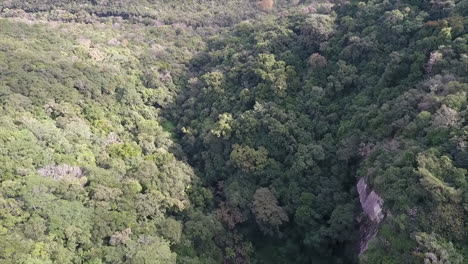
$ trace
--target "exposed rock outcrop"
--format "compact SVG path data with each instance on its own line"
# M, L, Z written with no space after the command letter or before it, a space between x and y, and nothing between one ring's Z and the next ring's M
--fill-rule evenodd
M62 181L75 182L81 185L83 185L87 182L87 178L85 177L81 168L77 166L74 166L66 164L62 164L60 165L49 165L45 167L38 170L38 174L44 177L47 177L56 180Z
M384 219L383 206L383 199L373 190L368 185L365 179L361 178L357 184L357 190L358 190L361 207L365 214L365 216L360 222L360 254L362 254L367 250L369 242L377 235L378 229L380 222Z

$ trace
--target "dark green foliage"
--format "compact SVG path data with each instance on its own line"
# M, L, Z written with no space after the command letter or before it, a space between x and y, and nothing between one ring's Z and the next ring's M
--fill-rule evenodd
M78 264L127 263L399 263L464 263L468 258L467 238L468 200L468 102L468 31L466 1L389 1L345 2L216 0L208 1L125 0L111 1L14 0L0 4L0 263L74 263ZM362 176L383 199L385 216L366 252L357 252L365 221L354 184Z

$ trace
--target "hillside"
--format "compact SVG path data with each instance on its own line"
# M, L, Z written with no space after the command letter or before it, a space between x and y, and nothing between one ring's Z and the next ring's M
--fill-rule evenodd
M24 264L179 263L190 264L229 263L357 263L368 264L439 263L452 264L468 262L468 101L468 1L330 1L168 0L107 1L11 0L0 2L0 264Z

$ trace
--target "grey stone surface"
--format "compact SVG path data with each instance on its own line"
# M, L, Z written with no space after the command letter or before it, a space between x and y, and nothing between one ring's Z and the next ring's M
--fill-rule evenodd
M384 218L383 207L383 199L373 190L369 186L364 178L361 178L357 184L357 190L358 190L361 207L366 215L366 219L361 221L360 232L361 241L360 242L360 254L364 253L367 250L369 242L377 235L379 224Z

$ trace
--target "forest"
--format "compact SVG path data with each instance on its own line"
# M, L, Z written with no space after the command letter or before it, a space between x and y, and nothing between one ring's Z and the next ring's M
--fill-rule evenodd
M0 0L0 264L420 264L468 264L468 0L34 0Z

